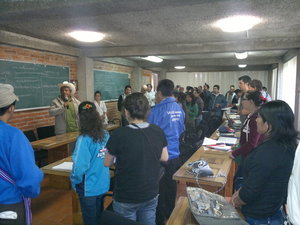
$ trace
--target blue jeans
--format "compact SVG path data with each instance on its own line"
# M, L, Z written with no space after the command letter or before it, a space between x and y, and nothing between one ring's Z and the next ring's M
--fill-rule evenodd
M279 209L277 213L272 216L271 216L267 218L261 219L257 219L249 217L246 217L246 222L250 224L248 225L282 225L284 222L285 215L282 209Z
M157 196L152 199L146 202L140 203L122 203L114 200L113 203L113 208L115 212L127 218L141 223L145 225L155 225L156 211L157 204L158 200L158 196Z
M82 214L84 225L98 225L100 220L100 216L103 208L102 206L103 204L103 200L102 202L103 195L97 195L99 196L95 196L87 197L79 196L80 203Z

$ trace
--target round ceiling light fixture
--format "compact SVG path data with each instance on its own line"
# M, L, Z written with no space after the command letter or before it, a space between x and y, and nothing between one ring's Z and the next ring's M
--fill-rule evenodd
M68 35L79 41L83 42L87 42L89 43L101 41L104 37L105 36L104 34L99 32L89 31L88 31L79 30L75 31L68 33Z
M247 67L247 64L239 64L238 66L239 68L243 68Z
M239 52L241 53L236 52L235 55L236 58L239 59L246 59L248 56L248 52Z
M240 32L244 31L249 30L255 26L256 25L262 22L262 19L258 17L254 16L242 15L238 15L236 16L229 17L222 19L218 20L214 25L219 28L224 32Z
M184 69L187 67L185 66L174 66L174 68L179 70Z

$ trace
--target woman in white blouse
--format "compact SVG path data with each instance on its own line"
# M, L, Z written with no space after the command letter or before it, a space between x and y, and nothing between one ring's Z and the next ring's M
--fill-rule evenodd
M107 124L108 122L107 113L107 109L104 101L101 101L101 93L100 91L96 91L94 95L95 100L94 103L96 106L96 108L101 117L101 118L103 122L103 124Z

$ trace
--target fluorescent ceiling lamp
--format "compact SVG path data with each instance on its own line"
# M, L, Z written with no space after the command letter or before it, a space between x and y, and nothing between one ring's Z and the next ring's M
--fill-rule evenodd
M104 37L105 35L102 33L90 31L83 31L77 30L79 31L75 31L68 33L68 34L75 39L82 42L96 42L101 41Z
M245 64L239 64L238 67L240 68L244 68L248 66Z
M243 15L245 16L239 15L241 16L234 16L226 18L219 20L215 23L215 26L220 28L223 32L239 32L249 30L254 26L262 22L262 19L258 17L253 16L249 16Z
M243 52L239 53L235 53L235 57L238 59L246 59L248 57L248 53L246 52Z
M160 58L155 56L148 56L146 57L142 57L143 59L153 62L159 63L163 61L164 60Z
M179 70L184 69L187 67L185 66L175 66L174 68Z

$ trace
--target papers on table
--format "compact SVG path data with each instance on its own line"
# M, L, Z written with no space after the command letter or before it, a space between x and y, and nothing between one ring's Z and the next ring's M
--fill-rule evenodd
M52 168L52 169L57 170L63 170L70 171L72 170L73 162L64 162L62 163L57 165Z
M225 151L227 151L231 150L231 145L233 145L237 143L237 138L225 137L221 137L217 140L211 139L212 138L207 138L205 137L203 144L203 146L213 149Z

